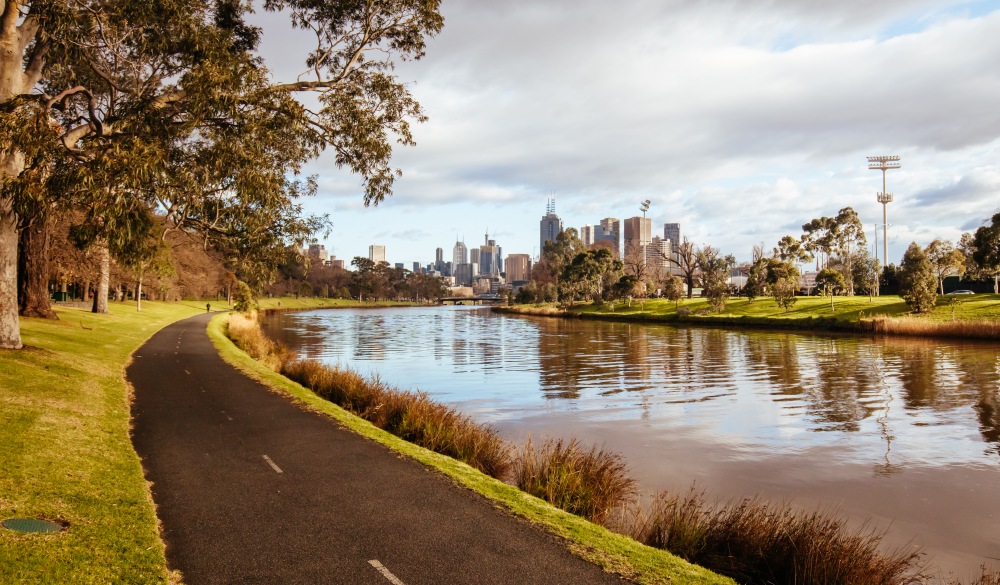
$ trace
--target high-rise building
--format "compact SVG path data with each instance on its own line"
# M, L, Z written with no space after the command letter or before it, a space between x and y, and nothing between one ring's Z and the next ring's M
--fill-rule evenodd
M674 247L681 243L681 236L679 223L664 223L664 238L670 241Z
M470 256L469 263L477 267L473 272L473 277L477 277L479 273L478 271L480 264L480 248L474 248L469 251Z
M645 255L645 248L652 242L651 233L651 218L637 216L624 220L624 228L623 251L626 256L633 250L641 250L642 255Z
M595 240L595 226L591 225L583 225L580 231L580 238L584 245L588 247L594 244Z
M453 264L455 265L468 264L468 249L465 243L460 241L456 241L453 251Z
M502 271L502 263L501 259L502 249L496 244L496 240L490 239L487 232L485 239L485 243L480 248L479 258L481 275L494 277L499 275Z
M653 276L659 279L664 277L669 274L672 263L670 262L671 252L671 241L668 239L663 239L658 236L654 236L645 250L646 263L649 267Z
M511 284L522 282L526 282L530 280L531 263L531 257L527 254L509 254L506 259L506 281Z
M444 262L443 249L439 247L435 251L435 261L434 265L436 271L443 274L445 272L444 267Z
M609 217L601 220L599 226L595 231L595 242L600 241L606 241L610 243L610 247L615 257L620 257L620 251L621 222L616 218Z
M344 269L345 267L345 261L341 259L335 259L335 258L331 260L331 266L335 267L336 268Z
M369 245L369 259L376 263L386 261L386 247L383 245Z
M404 263L395 263L394 268L400 270L404 270Z
M547 201L546 215L540 220L540 238L539 255L543 254L545 243L549 241L555 241L557 237L563 230L562 220L555 214L555 202L553 198Z
M419 274L421 271L419 262L413 262L412 265L412 272L415 274Z

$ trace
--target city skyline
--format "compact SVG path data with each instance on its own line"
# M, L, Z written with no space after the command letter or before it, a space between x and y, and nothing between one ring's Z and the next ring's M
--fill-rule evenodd
M638 203L650 198L652 224L681 223L693 244L709 244L746 261L755 243L770 249L783 234L800 235L802 224L850 205L859 213L871 246L882 211L876 197L882 179L868 170L866 156L901 155L905 166L888 177L888 191L895 194L889 222L889 261L898 263L909 241L954 240L996 212L1000 180L1000 76L992 62L1000 50L1000 2L965 1L882 3L862 8L856 3L745 2L732 6L628 0L611 13L596 4L547 0L525 6L462 2L444 4L445 30L428 44L426 57L398 68L430 119L412 127L417 146L397 149L392 163L403 171L390 198L376 208L363 207L357 178L337 170L327 154L304 170L318 175L318 196L303 202L307 211L330 214L334 232L318 241L339 258L363 256L372 243L386 244L390 259L427 261L437 248L451 245L443 233L465 234L467 243L477 242L487 228L506 251L539 256L538 223L548 198L555 198L565 227L581 228L607 216L626 218L639 215ZM265 36L268 65L286 77L305 71L287 35ZM260 12L257 24L268 26L269 14Z

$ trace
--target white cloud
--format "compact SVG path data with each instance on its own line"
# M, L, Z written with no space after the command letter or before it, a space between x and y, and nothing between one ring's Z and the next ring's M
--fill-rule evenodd
M358 181L322 160L309 166L321 175L321 196L309 206L332 208L337 246L364 251L374 230L369 224L421 221L425 239L413 238L414 260L428 260L437 246L448 247L455 232L482 233L487 226L502 234L505 252L528 252L537 247L537 226L547 197L555 196L567 226L579 226L607 216L630 217L644 197L653 199L654 224L680 220L685 235L746 257L753 243L772 243L810 219L853 205L871 231L882 213L873 193L881 189L880 177L866 169L865 155L901 154L904 168L889 175L889 187L898 197L889 207L891 260L902 255L905 237L957 237L964 225L992 214L997 204L1000 104L1000 13L997 2L891 0L874 4L857 0L811 3L789 0L672 1L630 0L610 6L594 1L549 0L527 3L490 3L467 0L444 2L445 30L429 44L427 57L398 69L431 118L414 129L418 146L399 150L394 162L405 171L393 198L377 210L361 210ZM272 46L294 46L282 32ZM271 64L277 70L292 67L284 58Z

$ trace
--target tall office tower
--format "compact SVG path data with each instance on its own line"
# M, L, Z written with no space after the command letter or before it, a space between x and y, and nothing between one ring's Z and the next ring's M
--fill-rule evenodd
M580 231L580 237L584 245L588 247L595 243L595 226L591 225L584 225Z
M420 273L420 263L418 262L413 262L412 265L412 271L415 275Z
M457 286L467 286L471 285L472 279L472 265L467 263L455 265L454 270L455 281Z
M633 249L640 250L645 254L645 249L651 242L651 218L637 216L624 220L624 229L623 252L627 256Z
M526 282L530 280L531 262L531 257L527 254L508 254L506 261L506 282L511 283Z
M620 257L621 247L621 223L617 218L610 217L600 220L600 229L595 232L595 240L600 241L607 241L611 243L611 248L616 257Z
M369 259L376 263L386 261L386 247L383 245L369 245Z
M453 264L456 265L466 264L469 262L468 257L468 248L464 242L456 241L453 250Z
M395 263L394 266L394 268L400 270L404 270L404 263Z
M434 265L436 271L443 273L444 271L444 264L443 249L439 247L435 249L435 261Z
M679 223L664 223L664 238L670 241L675 249L681 242L681 236Z
M480 252L481 252L480 248L474 248L469 251L470 256L469 263L476 266L476 268L472 274L473 278L477 277L479 274L478 270L480 265Z
M488 239L488 232L485 237L485 243L480 248L479 261L480 259L480 274L490 276L498 276L500 272L499 254L500 252L495 240Z
M555 202L553 198L547 201L546 214L540 221L540 238L539 255L543 254L545 243L549 241L555 241L559 233L562 233L563 229L562 221L555 213Z
M671 256L671 241L668 239L662 239L658 236L654 236L649 244L646 248L646 263L657 278L662 278L669 274L672 264L669 260Z

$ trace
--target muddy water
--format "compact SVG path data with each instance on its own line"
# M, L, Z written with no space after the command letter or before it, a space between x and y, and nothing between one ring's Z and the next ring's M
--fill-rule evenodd
M312 358L347 365L402 387L420 389L495 427L514 442L532 436L574 436L624 452L645 491L686 489L693 481L718 500L758 494L809 510L837 510L858 523L868 521L887 531L886 542L896 547L922 546L930 564L947 573L969 578L983 564L1000 565L1000 344L902 339L874 340L863 338L500 316L485 309L451 307L418 309L333 310L271 316L264 325L270 333Z

